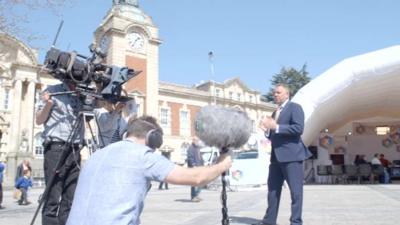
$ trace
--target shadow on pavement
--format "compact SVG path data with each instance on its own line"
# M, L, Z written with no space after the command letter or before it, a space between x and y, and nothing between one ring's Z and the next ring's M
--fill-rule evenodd
M190 203L188 202L192 203L193 202L189 199L176 199L173 201L177 202Z
M235 216L231 216L229 217L230 221L230 222L244 224L254 224L259 222L259 220L257 219L246 217L239 217Z

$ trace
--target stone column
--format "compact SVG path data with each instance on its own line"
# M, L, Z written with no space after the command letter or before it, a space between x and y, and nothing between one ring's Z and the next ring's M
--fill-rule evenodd
M34 152L34 133L35 113L35 90L36 84L32 79L28 84L25 102L26 102L27 122L26 127L28 131L27 138L28 136L28 146L29 144L28 152L32 154L33 156Z
M10 179L14 178L16 173L16 169L18 162L17 155L19 147L20 133L20 121L21 109L22 87L22 80L15 80L13 92L12 111L11 121L10 126L9 151L7 157L7 175Z

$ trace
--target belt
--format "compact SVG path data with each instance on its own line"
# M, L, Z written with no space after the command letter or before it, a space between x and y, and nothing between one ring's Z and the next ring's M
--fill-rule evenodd
M61 146L66 144L67 142L62 140L58 138L52 138L50 137L45 143L45 145L59 145ZM74 143L72 144L74 147L79 146L79 143Z
M63 141L51 141L50 140L49 145L64 145L67 143ZM73 146L79 146L79 143L72 143Z
M61 139L57 137L50 137L46 138L46 141L54 143L66 143L66 141ZM73 144L76 145L74 144L79 144L78 142L76 143Z

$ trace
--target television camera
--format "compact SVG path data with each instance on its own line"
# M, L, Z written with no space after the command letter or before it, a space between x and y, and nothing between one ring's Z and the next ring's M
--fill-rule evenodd
M63 82L74 83L76 86L75 91L52 93L50 96L66 94L75 94L79 96L86 110L90 110L94 108L95 100L104 100L112 103L121 102L126 102L133 99L122 95L122 85L130 79L139 74L142 71L136 71L127 67L110 66L103 63L106 54L92 44L88 47L92 55L90 58L77 53L76 51L66 52L53 47L47 52L44 62L43 70Z

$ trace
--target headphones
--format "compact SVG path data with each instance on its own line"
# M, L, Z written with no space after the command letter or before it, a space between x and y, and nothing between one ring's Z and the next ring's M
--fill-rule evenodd
M133 120L133 123L135 123L135 121L141 121L138 123L144 123L153 128L148 131L145 136L145 145L154 150L158 148L160 148L163 143L163 132L161 128L157 128L157 125L145 120L146 119L137 118Z
M163 143L163 134L161 130L157 129L151 129L146 135L146 137L145 144L152 149L156 149L160 147Z

